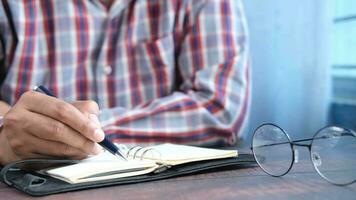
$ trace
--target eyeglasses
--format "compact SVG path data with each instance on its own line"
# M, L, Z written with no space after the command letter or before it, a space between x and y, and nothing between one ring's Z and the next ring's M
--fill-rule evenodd
M254 131L251 148L253 152L256 161L263 171L270 175L277 177L287 174L291 169L296 158L295 150L295 146L299 146L308 147L310 154L310 158L316 171L317 171L320 176L330 183L338 185L347 185L356 182L356 133L353 131L348 129L332 126L320 129L312 138L299 140L291 141L289 135L281 128L275 124L267 123L260 126ZM304 143L311 140L310 144L306 144Z

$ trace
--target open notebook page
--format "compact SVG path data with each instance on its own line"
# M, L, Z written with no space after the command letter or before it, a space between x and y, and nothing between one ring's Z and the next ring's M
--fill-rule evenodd
M103 180L126 177L140 175L149 173L155 170L158 166L155 161L147 160L131 160L127 161L120 159L106 151L96 156L93 156L83 160L79 163L67 166L51 169L44 172L51 176L65 181L71 183L77 183L95 181Z
M76 164L71 165L47 170L45 173L51 176L65 181L71 183L78 183L103 180L133 176L145 174L152 172L160 166L158 163L162 163L166 165L176 165L190 162L226 158L238 156L237 150L222 150L205 148L182 145L168 144L169 143L143 148L139 150L129 151L129 149L123 145L119 145L119 148L124 152L129 154L129 161L122 160L106 151L96 156L93 156L83 160ZM135 154L136 159L133 159Z
M223 150L206 148L181 145L167 143L164 144L148 147L143 148L139 150L134 150L129 152L129 158L134 158L134 154L136 158L142 158L145 160L152 160L163 163L167 165L176 165L190 162L225 158L234 157L238 156L238 150Z

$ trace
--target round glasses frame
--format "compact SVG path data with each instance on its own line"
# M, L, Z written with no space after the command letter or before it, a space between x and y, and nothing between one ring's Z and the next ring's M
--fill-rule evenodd
M312 138L291 141L290 137L286 131L284 129L277 125L272 123L264 123L256 128L252 137L252 140L251 149L253 153L255 159L261 169L266 173L274 177L280 177L286 175L292 168L295 161L295 150L294 146L300 146L307 147L309 151L309 158L310 160L313 164L314 169L317 171L318 175L322 177L323 179L332 184L342 186L348 185L356 182L356 179L352 181L345 183L335 183L320 172L320 170L316 167L312 158L312 150L311 150L314 140L318 134L319 134L324 130L328 128L336 128L343 129L345 133L346 132L352 134L352 136L356 137L355 133L352 130L335 126L327 126L320 129L314 134ZM255 153L253 146L254 141L254 137L258 130L264 126L273 126L281 130L288 140L288 142L292 151L292 159L291 163L289 167L284 173L276 175L269 172L263 166L259 161ZM309 144L299 144L299 142L305 142L307 141L311 141L311 143Z

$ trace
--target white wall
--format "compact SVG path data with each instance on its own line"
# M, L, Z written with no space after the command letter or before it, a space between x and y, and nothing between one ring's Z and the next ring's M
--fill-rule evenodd
M262 122L274 122L286 129L294 139L312 136L314 131L326 125L330 96L330 71L331 65L330 46L332 27L332 0L243 0L249 26L252 63L252 75L253 91L249 131L246 135L245 141L249 140L254 129Z
M356 130L356 63L356 10L356 0L334 0L334 14L333 37L333 47L332 56L333 60L332 62L333 66L332 70L333 84L333 96L332 100L333 104L331 112L331 119L334 124Z

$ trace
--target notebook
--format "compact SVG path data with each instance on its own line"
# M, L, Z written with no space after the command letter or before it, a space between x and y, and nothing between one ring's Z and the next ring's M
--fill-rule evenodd
M96 156L93 156L71 165L42 170L40 172L41 174L45 174L68 183L74 184L106 180L127 177L135 176L152 173L158 173L173 166L194 162L218 159L237 157L239 152L236 150L222 150L172 144L167 143L159 145L142 148L138 147L129 148L123 145L118 146L127 158L127 161L111 154L108 152L104 152Z

